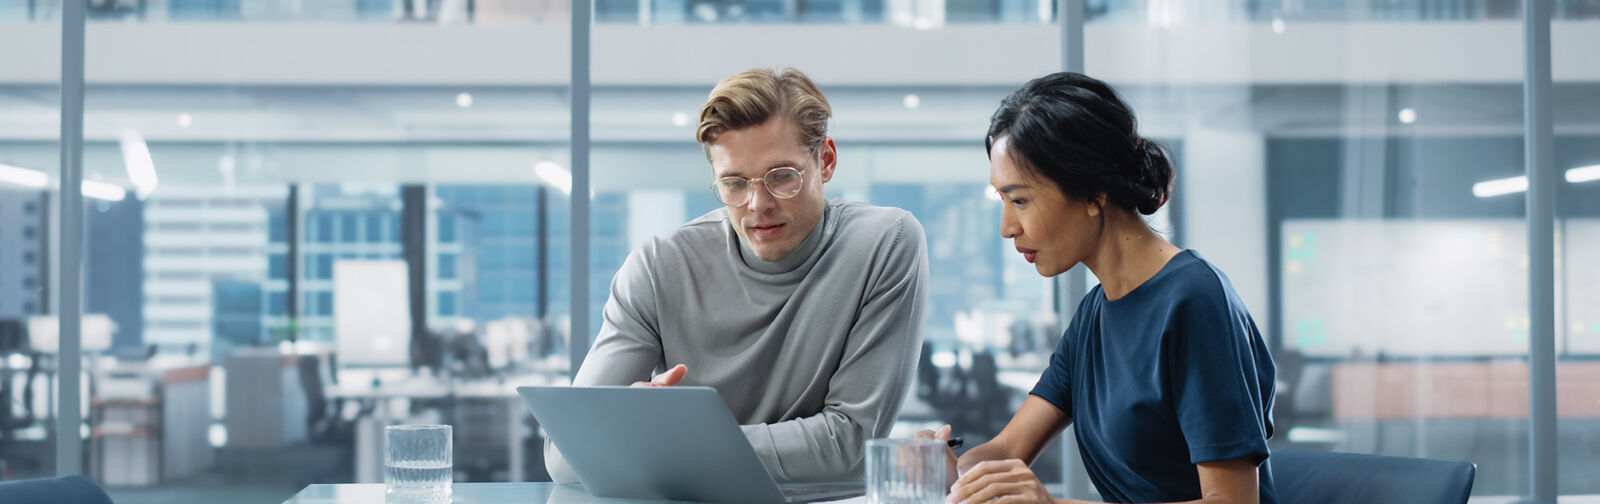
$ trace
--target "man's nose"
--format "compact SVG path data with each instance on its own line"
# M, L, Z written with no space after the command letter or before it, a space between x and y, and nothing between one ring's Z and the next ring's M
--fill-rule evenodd
M766 187L764 181L750 186L751 195L747 205L747 209L752 212L761 212L772 208L776 206L776 199Z

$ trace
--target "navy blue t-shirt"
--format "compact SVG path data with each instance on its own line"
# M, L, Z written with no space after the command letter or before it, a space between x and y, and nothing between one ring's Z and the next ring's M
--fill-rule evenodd
M1112 502L1172 502L1194 500L1202 497L1196 463L1249 457L1259 465L1260 503L1277 504L1266 444L1273 428L1270 418L1276 369L1257 327L1225 276L1192 250L1177 254L1155 275L1122 298L1109 302L1098 285L1084 298L1032 394L1041 397L1071 416L1085 467L1102 498Z

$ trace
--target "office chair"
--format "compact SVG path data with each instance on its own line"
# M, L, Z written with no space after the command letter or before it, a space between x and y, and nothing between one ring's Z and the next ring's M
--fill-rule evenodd
M1273 450L1269 458L1279 501L1285 503L1308 504L1461 504L1467 503L1475 476L1475 465L1471 463L1412 458L1296 450Z
M81 475L54 478L44 478L4 482L0 482L0 501L9 504L112 504L112 500L93 480Z

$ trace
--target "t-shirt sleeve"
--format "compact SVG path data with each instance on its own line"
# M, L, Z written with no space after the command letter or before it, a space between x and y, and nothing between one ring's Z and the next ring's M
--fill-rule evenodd
M1178 422L1188 447L1191 463L1249 458L1258 464L1268 457L1266 410L1270 401L1263 393L1257 367L1272 364L1257 362L1257 354L1267 359L1265 352L1256 352L1263 342L1245 307L1217 277L1208 277L1206 285L1198 285L1177 308L1169 330L1166 357Z
M1084 326L1091 317L1092 306L1090 301L1101 294L1097 286L1081 301L1070 324L1064 332L1050 358L1048 366L1030 393L1049 402L1071 418L1073 412L1070 391L1071 362L1078 334L1084 330Z

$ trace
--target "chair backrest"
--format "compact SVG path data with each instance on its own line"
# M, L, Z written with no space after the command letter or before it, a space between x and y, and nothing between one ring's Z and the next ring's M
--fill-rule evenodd
M1412 458L1295 450L1273 450L1269 459L1279 502L1301 504L1463 504L1467 502L1475 476L1475 466L1468 462L1454 462Z
M7 504L112 504L111 499L101 488L90 479L81 475L64 477L32 479L4 482L0 482L0 502Z

